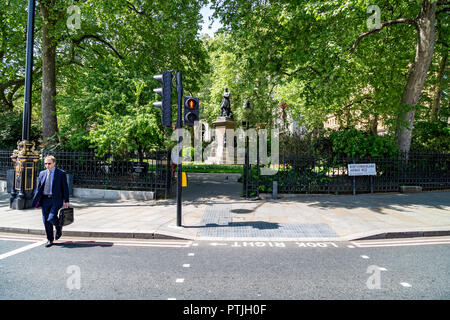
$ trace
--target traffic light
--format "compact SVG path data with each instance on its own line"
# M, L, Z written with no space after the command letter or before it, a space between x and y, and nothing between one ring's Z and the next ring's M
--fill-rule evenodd
M194 122L199 120L199 99L195 97L187 96L188 97L184 97L184 123L188 126L194 126Z
M155 106L161 109L162 119L162 125L166 127L172 127L172 71L165 71L159 75L155 75L154 78L162 83L162 87L152 90L157 94L161 95L163 101L154 102Z

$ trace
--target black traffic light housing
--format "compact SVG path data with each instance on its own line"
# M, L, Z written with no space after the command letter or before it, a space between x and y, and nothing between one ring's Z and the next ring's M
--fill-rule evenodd
M194 126L195 121L199 121L199 99L195 97L190 96L186 96L185 98L184 96L184 121L185 125L190 126Z
M158 94L162 96L162 101L154 102L155 106L161 109L162 119L162 125L166 127L172 127L172 71L163 71L163 73L159 75L155 75L153 78L161 82L162 86L161 88L154 89L153 91Z

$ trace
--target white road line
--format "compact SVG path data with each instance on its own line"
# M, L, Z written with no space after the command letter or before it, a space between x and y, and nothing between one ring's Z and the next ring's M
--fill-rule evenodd
M39 237L25 236L21 236L7 235L3 234L0 236L2 239L3 240L27 240L36 242L37 241L42 241L42 239L46 236Z
M355 246L351 245L347 245L348 248L355 248Z
M176 298L169 298L166 300L176 300Z
M120 243L113 243L113 245L118 246L125 246L144 247L162 247L181 248L185 248L189 246L183 245L175 245L165 244L167 245L161 244L134 244L130 243L126 244Z
M414 242L390 242L373 244L367 243L362 244L360 243L355 243L356 246L360 248L379 247L384 247L405 246L416 246L427 245L446 244L450 244L450 241L442 241L436 240L434 241Z
M182 242L178 241L128 241L102 240L96 239L98 240L86 240L82 241L73 239L65 239L60 243L73 243L74 245L79 244L105 245L123 246L146 247L163 247L182 248L186 248L191 245L191 241L186 241Z
M167 245L165 244L178 245L191 245L192 243L192 241L150 241L152 240L146 241L130 241L122 240L116 241L118 240L113 240L109 242L127 244L162 244Z
M45 241L42 241L34 243L9 252L8 252L4 254L0 255L0 260L1 260L19 253L32 249L39 246L40 246L47 242Z
M369 256L365 255L361 255L361 258L365 259L369 259Z
M184 269L185 268L189 268L190 266L190 264L183 264Z
M149 241L141 240L134 241L132 240L117 240L105 238L94 238L90 239L84 238L78 238L64 237L57 242L59 243L63 243L84 244L90 244L97 245L102 244L106 245L131 246L164 247L184 248L192 245L193 240L185 240L181 241L179 240L159 241L147 240ZM42 238L24 237L13 236L5 235L1 235L0 240L10 241L25 242L38 242L42 241Z
M6 241L10 241L25 242L34 242L42 240L40 239L22 239L16 238L18 239L12 238L0 238L0 240Z
M184 283L184 279L182 278L178 278L177 280L176 278L176 283Z
M377 243L375 244L390 242L388 243L407 242L420 242L439 241L450 241L450 238L443 238L437 237L435 238L424 238L426 239L421 238L417 238L411 239L412 238L398 239L400 238L395 239L391 239L373 240L357 241L355 242L362 243Z
M389 239L378 241L353 241L352 244L359 247L366 246L380 245L395 244L401 245L409 243L416 244L429 243L433 243L437 242L442 243L450 243L450 238L435 238L433 239L398 239L392 240L394 239Z
M195 253L188 253L188 256L195 256Z
M401 282L400 285L402 285L404 287L412 287L412 285L408 283L404 282Z

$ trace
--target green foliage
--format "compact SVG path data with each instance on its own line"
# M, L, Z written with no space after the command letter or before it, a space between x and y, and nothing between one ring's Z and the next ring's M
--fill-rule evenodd
M62 92L58 98L61 107L60 112L61 129L60 137L63 147L73 149L83 149L87 147L96 149L99 154L121 154L133 151L150 151L163 146L163 130L160 123L160 111L152 105L152 97L151 90L148 86L148 77L143 77L134 70L120 61L114 63L113 57L96 63L96 69L75 75L75 81L69 84L66 92Z
M329 137L332 143L332 148L333 154L337 157L357 157L362 158L369 157L388 157L396 155L398 151L398 148L393 139L387 136L381 137L382 136L371 135L359 130L351 128L353 129L347 129L336 131L330 131Z
M164 70L176 70L183 73L183 84L193 92L199 89L199 75L207 70L206 52L197 34L200 28L201 16L199 12L205 0L145 1L98 0L82 1L62 0L58 1L38 1L36 8L36 23L35 44L41 43L43 21L41 12L45 5L49 10L49 32L57 51L56 67L58 134L51 140L58 142L60 147L75 149L95 148L100 153L112 152L118 154L128 151L147 151L164 145L164 136L171 136L169 131L160 127L160 111L151 105L156 99L153 89L160 85L152 76ZM25 35L27 16L27 1L12 0L0 5L0 113L21 107L17 102L23 94L23 71L25 64ZM35 72L33 88L33 113L40 116L41 66L42 62L41 47L36 45L35 52ZM81 13L80 29L71 32L66 25L69 15L66 11L70 5L78 5ZM16 132L10 131L16 141L20 139Z
M17 142L21 140L22 132L22 120L23 114L14 110L8 112L4 112L0 114L0 149L10 149L17 148ZM30 141L37 141L39 136L40 132L38 125L33 121L30 131Z
M431 122L417 122L413 134L411 150L418 151L423 151L443 153L450 153L450 127L448 123L443 121L435 121Z
M234 117L236 123L249 119L253 126L259 123L265 123L270 127L277 117L278 107L277 101L272 94L277 82L269 76L270 74L261 69L261 71L250 66L250 61L251 57L240 46L236 45L235 38L229 35L223 34L219 34L213 39L207 37L203 38L206 49L209 53L209 58L211 69L202 76L203 88L199 94L200 98L201 118L210 123L216 120L220 112L220 106L224 92L224 88L228 88L230 94L230 102ZM251 104L251 111L247 113L242 106L247 99Z
M242 165L217 165L213 164L195 163L187 163L183 162L183 166L182 167L183 171L188 172L211 173L242 173Z
M190 159L191 162L194 158L195 150L193 147L186 147L182 149L182 155L183 159Z

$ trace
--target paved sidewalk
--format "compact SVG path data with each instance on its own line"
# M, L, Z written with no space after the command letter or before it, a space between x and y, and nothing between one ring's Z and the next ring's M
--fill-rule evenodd
M375 237L379 238L392 237L450 235L450 191L409 194L391 193L387 194L335 195L301 195L295 198L272 200L246 200L240 197L241 185L236 182L238 175L227 175L189 174L189 187L183 189L183 214L182 227L176 227L176 199L152 201L119 200L115 201L101 199L97 200L72 198L70 203L75 209L75 222L63 228L63 236L80 236L159 239L164 238L176 238L197 240L300 241L339 241ZM45 235L40 209L9 210L9 194L0 193L0 232L9 232L38 234Z

